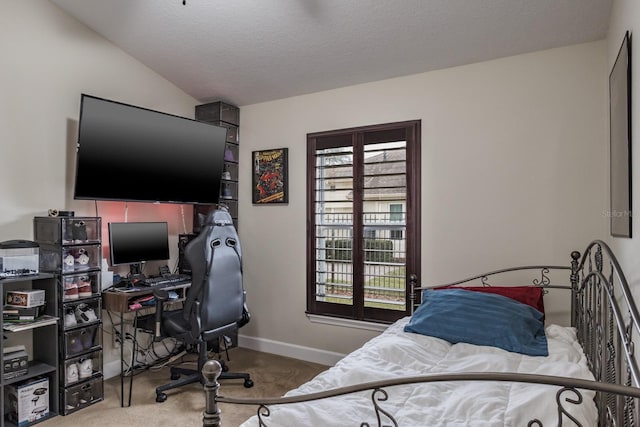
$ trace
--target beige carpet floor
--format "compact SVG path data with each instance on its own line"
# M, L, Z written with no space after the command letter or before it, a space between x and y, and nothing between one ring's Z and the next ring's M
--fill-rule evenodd
M131 407L120 408L120 381L118 377L104 381L104 400L91 406L66 416L58 416L38 424L43 427L104 426L201 426L205 403L203 387L199 384L193 384L167 392L168 400L162 403L155 403L155 387L170 381L168 366L156 371L148 370L134 376ZM243 380L221 380L220 395L232 397L276 397L312 378L328 368L325 366L270 354L239 348L230 349L231 360L228 364L230 371L249 372L255 384L251 389L243 388ZM224 427L236 427L257 412L255 407L221 404L220 408ZM186 367L190 364L194 366L195 355L185 355ZM128 378L125 387L125 397L128 396Z

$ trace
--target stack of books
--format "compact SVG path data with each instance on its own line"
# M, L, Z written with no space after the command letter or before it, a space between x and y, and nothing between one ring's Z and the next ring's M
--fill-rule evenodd
M58 319L57 317L44 314L45 312L45 292L42 290L13 290L6 293L6 303L3 307L3 320L2 329L6 331L10 331L14 332L57 323Z
M58 317L47 315L37 316L34 320L5 320L1 328L6 331L16 332L30 329L43 326L54 324L58 323Z
M43 311L44 306L26 307L18 307L6 305L3 308L3 321L6 322L33 321L40 317Z

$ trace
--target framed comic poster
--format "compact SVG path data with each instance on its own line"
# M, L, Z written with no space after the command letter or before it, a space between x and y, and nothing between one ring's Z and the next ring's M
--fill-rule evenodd
M253 163L252 168L253 174L252 184L253 188L252 195L252 200L254 204L277 204L288 203L288 148L280 148L252 152L252 159Z

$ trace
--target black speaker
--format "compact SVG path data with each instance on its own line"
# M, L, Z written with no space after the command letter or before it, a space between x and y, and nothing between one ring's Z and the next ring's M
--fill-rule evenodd
M179 234L178 247L179 251L178 270L179 274L191 274L191 267L185 257L185 247L191 240L197 236L197 234Z

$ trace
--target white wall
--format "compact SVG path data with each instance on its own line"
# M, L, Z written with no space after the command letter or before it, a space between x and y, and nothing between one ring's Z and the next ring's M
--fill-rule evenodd
M74 151L81 92L192 118L198 102L152 71L61 11L46 0L3 1L0 11L0 146L0 241L15 239L33 239L32 218L37 215L46 215L49 208L73 210L79 215L95 215L94 203L73 201ZM191 229L192 208L175 205L159 205L128 203L128 217L129 221L169 221L172 235L172 268L177 255L177 234ZM104 227L108 221L121 221L124 216L124 203L98 202L98 213L103 217ZM105 351L105 364L119 356L119 352ZM111 340L105 339L108 348ZM186 226L182 221L183 210Z
M95 203L74 201L72 197L73 187L74 155L80 99L80 93L86 93L192 118L198 102L152 71L45 0L23 2L4 2L0 16L0 47L3 52L0 69L0 91L2 98L0 105L0 181L3 185L0 207L0 240L32 238L32 216L45 214L49 208L76 210L76 214L95 215ZM177 205L157 205L129 203L129 220L137 220L141 217L168 217L176 219L173 232L182 232L181 207ZM99 213L112 213L117 220L124 216L124 204L98 202ZM190 210L184 214L190 231L192 214Z
M276 348L278 343L294 343L293 354L309 347L345 354L372 336L374 332L311 323L305 315L306 133L419 118L422 122L422 281L430 283L453 280L485 271L517 264L553 263L568 265L570 251L583 248L591 239L604 237L608 226L603 212L607 205L606 170L607 133L606 43L601 41L302 96L242 107L240 133L242 189L250 186L250 158L252 150L289 147L290 201L287 206L253 206L249 190L240 195L239 218L245 261L245 283L253 319L242 331L243 335L260 338L248 341L255 347ZM563 300L556 304L549 300L549 311L565 310L569 303Z
M613 66L624 36L625 31L630 31L635 39L634 31L640 30L640 3L635 0L615 0L613 4L607 41L607 72L604 78L607 85L609 72ZM640 216L635 214L632 218L632 238L615 238L610 236L608 227L606 237L608 242L617 256L631 288L637 301L640 295L640 244ZM640 130L640 70L638 63L638 39L632 41L632 76L631 81L632 95L632 151L632 212L640 211L637 207L640 200L640 151L637 143ZM608 180L609 166L609 161L608 156L605 163ZM606 194L610 194L607 180ZM608 147L609 140L608 133L606 141Z

